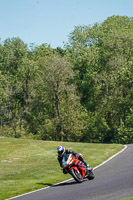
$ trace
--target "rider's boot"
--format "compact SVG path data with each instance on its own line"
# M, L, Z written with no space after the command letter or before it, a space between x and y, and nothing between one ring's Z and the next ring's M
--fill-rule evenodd
M83 161L86 167L87 171L89 170L93 170L92 169L89 164L88 164L84 161Z
M88 163L87 166L87 170L91 171L92 169Z

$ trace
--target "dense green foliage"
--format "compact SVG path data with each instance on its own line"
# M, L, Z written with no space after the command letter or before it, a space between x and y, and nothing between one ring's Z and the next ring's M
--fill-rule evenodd
M32 46L29 48L21 39L17 38L8 39L0 44L0 135L4 136L21 137L32 137L45 140L83 141L88 142L129 143L133 143L133 19L125 16L112 16L100 24L95 24L92 26L81 26L75 27L74 31L69 36L69 42L62 48L52 49L48 44L43 44L39 46Z

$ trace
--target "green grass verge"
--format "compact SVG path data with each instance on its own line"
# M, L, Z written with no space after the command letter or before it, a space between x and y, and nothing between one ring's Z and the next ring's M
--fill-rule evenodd
M125 198L121 200L133 200L133 197L128 197L130 198Z
M86 161L93 167L94 167L101 163L108 158L123 148L123 145L117 144L101 144L79 143L58 142L48 141L31 140L25 139L3 138L1 136L0 141L0 200L2 200L38 189L63 181L67 179L71 178L69 174L63 175L61 169L57 160L57 154L56 150L58 145L63 145L67 148L71 149L76 152L79 152L83 154Z

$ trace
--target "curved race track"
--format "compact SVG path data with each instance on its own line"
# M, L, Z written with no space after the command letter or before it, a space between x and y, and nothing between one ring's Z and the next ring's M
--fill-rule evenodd
M127 145L127 149L123 152L119 154L115 157L103 165L94 170L95 178L94 180L89 181L85 181L81 184L77 184L73 179L67 182L56 185L53 186L46 189L44 189L20 196L12 199L17 200L72 200L119 200L126 197L133 196L133 144L129 144L131 145Z

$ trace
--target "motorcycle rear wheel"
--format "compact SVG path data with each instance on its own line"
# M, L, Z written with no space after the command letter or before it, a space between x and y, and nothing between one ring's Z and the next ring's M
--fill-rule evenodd
M86 177L90 180L93 180L95 177L94 173L91 171L88 172L88 177Z
M82 183L83 179L81 174L78 170L78 173L75 169L71 169L70 172L70 173L77 183Z

